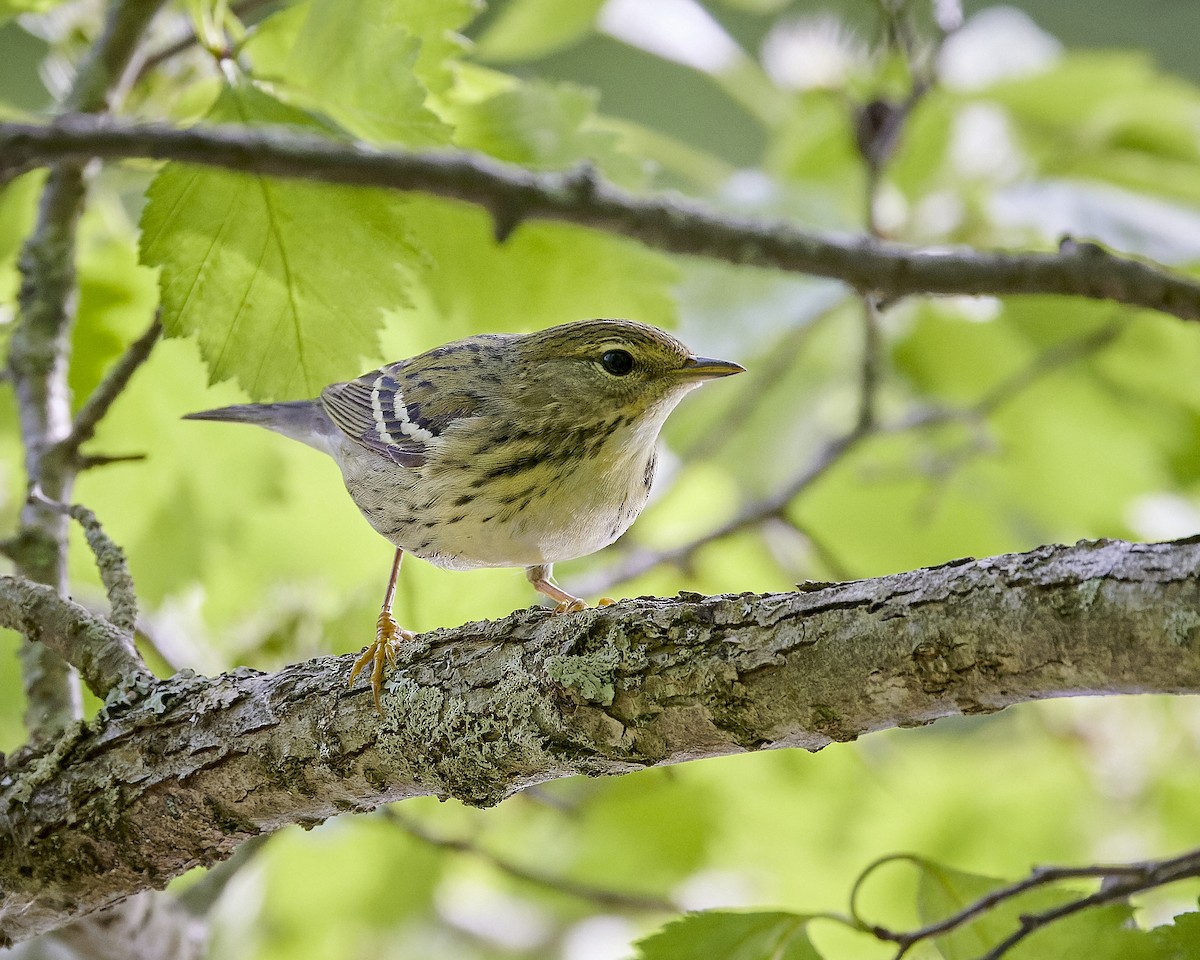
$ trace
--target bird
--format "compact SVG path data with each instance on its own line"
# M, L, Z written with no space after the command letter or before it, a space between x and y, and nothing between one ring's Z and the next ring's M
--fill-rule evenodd
M443 568L522 567L535 590L554 601L556 613L585 610L586 602L562 589L551 576L554 563L593 554L623 535L646 505L656 470L658 436L667 417L686 394L706 381L744 372L741 364L696 355L674 336L654 326L627 319L585 319L521 334L480 334L460 339L325 388L315 400L242 404L187 414L184 419L249 423L277 432L330 455L340 468L347 491L367 522L396 548L374 639L350 668L349 686L368 665L375 706L380 713L384 671L410 650L416 634L399 626L391 610L403 556L409 553Z

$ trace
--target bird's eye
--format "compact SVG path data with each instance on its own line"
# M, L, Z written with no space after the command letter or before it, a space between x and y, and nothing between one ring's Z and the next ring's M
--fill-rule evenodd
M624 350L608 350L601 356L601 366L609 373L615 376L623 376L631 372L634 366L634 360L631 354Z

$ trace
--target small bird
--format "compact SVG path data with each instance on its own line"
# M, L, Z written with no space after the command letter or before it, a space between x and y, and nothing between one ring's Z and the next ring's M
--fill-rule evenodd
M349 685L368 664L377 710L384 672L416 635L400 627L391 614L397 578L406 551L445 569L522 566L534 589L557 602L557 612L581 611L587 604L556 585L551 565L598 551L624 533L645 506L655 472L657 438L665 420L685 394L705 381L744 371L739 364L694 355L682 342L656 327L624 319L579 320L524 335L483 334L458 340L324 389L315 400L230 406L186 415L186 419L243 422L266 427L331 455L341 470L347 490L366 519L396 550L375 637L352 666Z

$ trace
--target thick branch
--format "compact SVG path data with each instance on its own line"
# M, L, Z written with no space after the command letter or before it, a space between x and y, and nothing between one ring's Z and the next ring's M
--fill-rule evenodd
M224 857L249 837L420 794L458 797L469 804L491 804L528 785L574 774L613 775L652 765L770 747L818 748L882 728L926 723L941 716L994 711L1014 703L1056 696L1125 692L1200 693L1200 541L1145 546L1103 540L790 593L630 601L565 617L536 609L425 636L428 652L389 685L380 719L365 687L344 688L351 656L313 660L266 675L245 668L210 680L183 675L163 682L133 707L110 711L45 755L29 757L7 771L0 793L0 936L20 940Z
M803 230L787 222L770 223L716 212L684 198L642 198L598 180L588 168L564 174L535 173L475 155L386 151L278 128L202 127L181 130L158 124L135 124L104 117L65 116L49 125L0 124L0 155L8 174L65 159L143 157L215 166L269 175L426 192L481 205L490 211L502 237L525 219L557 220L620 233L663 250L840 279L861 291L892 297L913 294L1060 294L1110 300L1167 312L1185 319L1200 320L1200 283L1140 261L1107 253L1093 244L1067 243L1056 253L1010 253L949 249L926 250L860 238L837 237Z

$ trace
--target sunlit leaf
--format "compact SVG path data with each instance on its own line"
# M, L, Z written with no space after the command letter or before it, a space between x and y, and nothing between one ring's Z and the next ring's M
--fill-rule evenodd
M513 0L499 8L499 12L479 37L478 52L483 59L499 63L536 59L569 47L583 37L590 29L604 0Z
M321 185L170 164L154 179L142 221L142 261L161 268L163 323L168 335L196 335L214 382L233 377L256 398L313 396L327 383L361 373L363 358L378 356L376 337L384 311L406 302L406 283L402 265L414 259L403 217L403 202L394 193ZM211 119L313 125L309 118L248 84L227 89Z
M659 932L639 942L637 960L692 960L702 957L712 960L820 960L820 956L805 934L805 927L810 918L803 915L783 913L736 913L712 911L689 915L668 925Z

